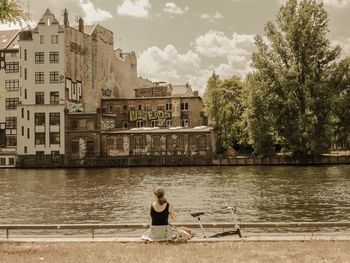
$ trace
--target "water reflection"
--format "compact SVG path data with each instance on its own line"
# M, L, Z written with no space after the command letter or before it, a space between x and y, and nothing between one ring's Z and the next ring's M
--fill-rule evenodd
M213 211L227 204L236 204L244 216L244 220L250 222L273 221L339 221L348 219L350 200L350 166L345 166L320 167L202 167L180 168L86 169L56 170L0 170L0 224L67 223L141 223L149 221L149 206L153 199L152 188L158 184L166 187L168 200L175 208L180 222L195 222L189 215L189 211L208 211L205 221L228 221L231 215L223 211Z

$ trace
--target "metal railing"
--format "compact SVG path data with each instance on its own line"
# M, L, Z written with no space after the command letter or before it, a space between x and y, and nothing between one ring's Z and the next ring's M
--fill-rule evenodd
M95 239L95 230L105 230L132 229L142 229L149 228L150 224L39 224L24 224L10 225L4 224L0 226L0 230L5 230L6 239L9 239L10 234L10 230L91 230L91 237ZM262 223L245 223L239 224L240 228L350 228L350 222L266 222ZM204 223L201 225L205 228L234 228L237 224L229 223ZM200 225L195 223L180 223L172 225L179 226L191 228L200 228Z

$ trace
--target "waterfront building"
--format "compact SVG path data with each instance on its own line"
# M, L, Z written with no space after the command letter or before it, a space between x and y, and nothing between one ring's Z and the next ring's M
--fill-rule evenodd
M0 106L4 113L0 118L0 166L39 167L57 167L85 165L89 162L97 164L100 159L119 156L126 157L141 155L154 156L168 156L172 155L191 156L210 156L214 148L212 142L212 128L204 127L208 124L203 112L203 103L197 92L192 90L189 84L175 86L161 82L155 83L137 76L137 58L134 52L125 53L120 49L115 50L113 32L99 25L85 25L82 17L77 20L77 27L70 26L66 9L60 22L48 8L35 28L28 28L18 31L0 31L0 95ZM123 140L123 154L116 154L120 149L120 140Z
M0 89L0 109L2 113L0 115L0 167L14 167L16 158L17 136L17 105L19 101L20 86L19 45L18 47L19 30L8 30L4 31L0 31L0 78L1 82Z

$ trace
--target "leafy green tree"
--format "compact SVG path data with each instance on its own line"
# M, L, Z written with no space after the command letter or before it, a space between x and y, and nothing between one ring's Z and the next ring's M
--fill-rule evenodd
M345 75L342 69L347 66L347 61L337 62L341 51L339 46L333 47L327 37L328 14L324 8L322 1L312 0L288 0L281 8L277 16L276 23L268 22L265 28L266 38L257 36L255 41L257 50L252 57L252 64L255 69L254 78L256 86L252 92L252 106L258 112L261 108L266 116L271 120L272 129L290 148L293 154L299 156L318 155L329 150L331 141L331 122L333 95L345 88L346 81L340 82ZM250 130L256 144L261 134L254 130ZM256 150L263 151L258 146ZM262 127L266 124L258 124Z
M245 138L243 133L244 127L242 116L244 110L243 95L243 84L238 76L226 80L220 81L219 76L214 73L208 80L208 85L204 97L204 101L206 109L206 113L210 120L214 123L219 136L218 148L219 152L232 146L234 147L243 143Z
M0 0L0 23L16 23L21 25L22 21L28 17L19 4L18 1L14 0Z
M268 111L267 104L262 100L267 95L262 94L265 90L259 86L263 81L255 79L259 76L251 75L247 75L247 87L249 91L249 94L246 101L247 106L246 109L247 129L249 137L249 142L253 147L255 153L265 155L273 155L274 136L272 119Z

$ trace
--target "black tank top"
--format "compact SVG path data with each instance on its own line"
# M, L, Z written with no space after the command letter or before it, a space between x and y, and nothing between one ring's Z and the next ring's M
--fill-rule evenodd
M161 225L168 225L169 209L169 204L168 202L164 210L160 212L155 211L155 210L152 204L151 207L151 212L150 212L152 220L152 225L156 225L154 226Z

